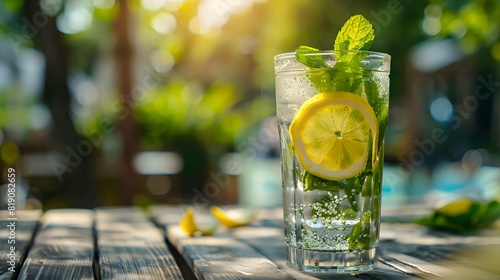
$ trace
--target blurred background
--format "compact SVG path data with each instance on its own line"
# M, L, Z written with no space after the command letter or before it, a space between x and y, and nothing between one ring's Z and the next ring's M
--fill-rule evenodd
M281 183L275 109L273 56L306 44L321 49L331 49L338 30L351 15L362 14L372 22L377 36L371 50L389 53L392 57L390 119L386 137L386 162L383 203L388 206L466 194L487 198L500 197L500 4L497 0L402 0L378 1L315 0L0 0L0 165L3 183L7 183L7 168L16 168L17 206L28 209L114 205L147 205L163 203L228 204L240 203L261 207L279 206L281 202ZM3 184L0 194L4 199L8 188Z

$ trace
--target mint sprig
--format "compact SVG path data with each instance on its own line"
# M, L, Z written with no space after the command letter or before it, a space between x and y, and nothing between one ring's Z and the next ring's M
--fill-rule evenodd
M375 36L373 27L367 19L361 15L356 15L349 18L338 33L334 43L333 49L338 52L337 58L339 62L351 62L352 58L355 57L355 53L343 51L351 51L368 50L372 45ZM309 53L313 53L319 51L318 49L307 46L299 46L295 51L297 60L304 64L306 66L313 69L316 68L329 68L328 64L324 61L322 57L313 57L306 55ZM334 68L347 68L348 64L338 63Z
M361 70L361 62L364 58L366 54L361 54L353 51L368 50L371 46L375 37L373 27L369 21L361 15L355 15L347 20L337 35L334 44L334 48L337 61L333 67L326 63L323 56L311 55L321 50L307 46L299 46L295 51L295 55L298 61L312 70L305 73L313 87L319 92L326 92L345 91L359 94L363 91L363 87L371 92L366 95L371 95L378 96L378 89L376 83L365 82ZM349 189L340 181L331 181L314 176L306 171L301 178L304 184L304 191L313 190L338 191L338 189ZM376 101L376 104L371 104L376 110L378 105L384 103ZM314 71L317 69L324 69L320 71Z
M355 15L350 18L343 26L340 31L337 35L334 45L334 50L339 51L368 50L371 46L373 42L374 38L374 31L373 27L369 21L361 15Z

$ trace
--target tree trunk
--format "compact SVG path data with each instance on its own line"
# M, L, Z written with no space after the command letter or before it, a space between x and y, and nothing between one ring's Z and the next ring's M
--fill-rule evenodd
M50 110L53 120L53 130L54 142L58 144L65 158L65 162L59 164L56 172L62 186L64 195L68 200L70 207L92 208L98 205L98 198L95 168L92 152L93 148L92 144L81 136L75 129L70 112L70 94L67 82L68 75L67 66L67 48L61 36L56 27L55 19L42 14L40 10L39 1L25 1L25 13L32 26L36 46L43 54L45 58L45 72L43 94L43 100ZM40 24L41 14L46 20L46 24ZM54 162L46 164L54 165Z
M116 25L117 42L116 51L117 86L122 100L122 112L119 119L119 133L121 134L122 146L122 164L120 188L121 188L121 204L131 204L134 196L138 191L138 177L132 166L133 157L139 152L138 134L138 128L132 114L134 102L132 95L133 79L133 45L130 38L130 12L127 6L127 0L119 0L119 10Z

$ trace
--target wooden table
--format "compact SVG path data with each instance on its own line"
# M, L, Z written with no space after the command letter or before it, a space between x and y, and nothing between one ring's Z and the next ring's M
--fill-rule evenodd
M100 208L93 210L71 209L50 210L44 213L37 211L17 211L16 216L8 216L7 212L0 213L0 279L181 279L500 279L500 230L490 229L473 235L461 236L431 231L426 228L407 223L383 223L381 235L381 250L378 269L357 276L345 275L327 278L319 278L299 273L286 267L284 256L281 210L261 210L251 225L230 230L221 226L213 236L187 237L177 225L186 206L154 206L146 212L136 208Z

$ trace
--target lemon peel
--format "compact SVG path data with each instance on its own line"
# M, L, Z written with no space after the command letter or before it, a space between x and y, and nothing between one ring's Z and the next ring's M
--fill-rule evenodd
M252 222L253 218L253 212L248 212L242 215L235 216L230 214L229 211L226 211L221 208L217 206L211 206L210 210L213 216L222 224L229 228L232 228L239 227L247 225Z
M451 202L443 206L436 211L440 213L441 214L443 214L451 216L455 216L469 212L470 207L476 202L468 198L461 198L461 199L454 201Z
M212 235L215 231L219 223L214 223L202 224L195 222L194 215L194 211L192 207L188 207L180 221L179 225L183 232L190 236L201 235L205 236Z

